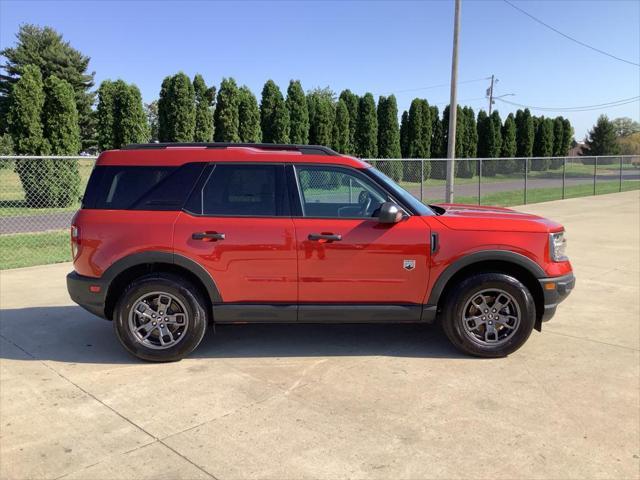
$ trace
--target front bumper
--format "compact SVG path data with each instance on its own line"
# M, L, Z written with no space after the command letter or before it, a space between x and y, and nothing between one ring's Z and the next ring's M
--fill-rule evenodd
M560 277L544 278L539 280L544 296L544 309L541 320L543 322L550 320L554 315L558 304L562 302L571 292L575 285L575 277L573 273L568 274Z
M107 285L101 279L83 276L78 274L74 271L67 275L67 287L69 295L73 301L88 311L102 318L106 318L105 311L105 305Z

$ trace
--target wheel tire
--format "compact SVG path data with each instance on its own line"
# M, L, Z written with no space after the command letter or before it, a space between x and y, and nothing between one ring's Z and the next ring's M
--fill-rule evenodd
M137 279L126 288L118 301L114 311L113 325L117 338L125 349L134 356L143 360L157 362L170 362L179 360L191 353L200 343L205 333L207 326L207 314L206 303L201 293L193 284L181 277L169 274L150 274ZM151 348L142 343L131 330L129 319L132 309L138 304L138 300L148 294L153 294L159 292L166 293L181 303L185 311L185 326L184 334L175 345L162 348Z
M446 335L456 348L470 355L488 358L504 357L514 352L524 344L532 332L535 322L536 314L534 301L530 292L519 280L509 275L498 273L475 274L465 279L455 287L445 300L442 324L443 329ZM481 340L474 340L465 327L465 309L471 301L483 292L492 290L490 289L500 290L507 293L512 299L519 313L519 321L513 331L502 330L508 336L497 345L483 345Z

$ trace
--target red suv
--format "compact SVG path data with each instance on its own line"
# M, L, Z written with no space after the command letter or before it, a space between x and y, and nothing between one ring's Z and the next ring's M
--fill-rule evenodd
M170 361L182 358L198 346L208 326L216 324L262 322L319 323L394 322L441 323L448 338L462 351L482 357L502 357L516 350L555 313L557 304L566 297L575 284L571 264L565 256L564 227L550 220L502 208L458 205L424 205L371 165L320 146L224 144L148 144L101 153L88 184L81 209L75 217L70 231L75 271L66 277L71 298L90 312L113 321L116 335L127 351L144 360Z

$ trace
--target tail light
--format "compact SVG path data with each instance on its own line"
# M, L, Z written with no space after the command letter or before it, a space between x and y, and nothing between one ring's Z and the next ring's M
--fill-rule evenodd
M80 232L78 227L72 224L71 229L71 245L72 259L75 260L79 252L80 236Z

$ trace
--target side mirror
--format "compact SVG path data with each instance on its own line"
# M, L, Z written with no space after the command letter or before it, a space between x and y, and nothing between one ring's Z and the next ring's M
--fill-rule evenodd
M381 205L379 212L378 219L379 223L391 224L400 222L403 217L403 213L399 206L394 203L390 202L386 202Z

